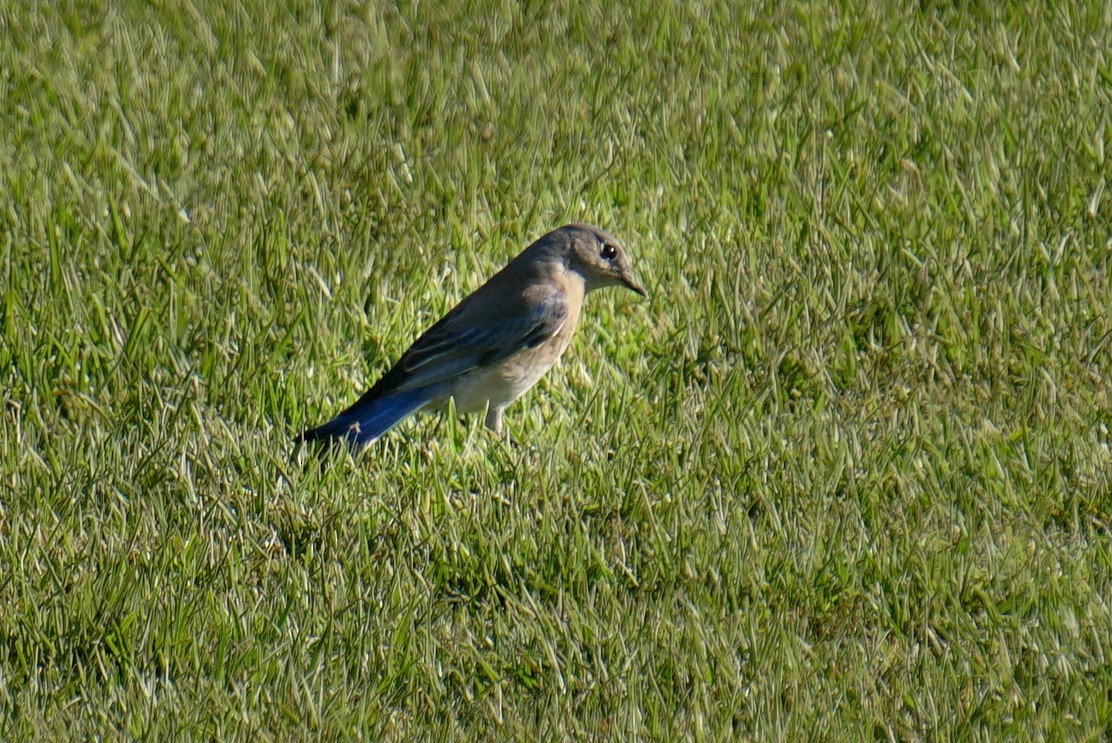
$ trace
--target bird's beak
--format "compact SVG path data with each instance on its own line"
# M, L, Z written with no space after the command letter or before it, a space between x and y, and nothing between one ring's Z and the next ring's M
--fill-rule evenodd
M621 280L621 284L643 297L647 296L645 289L639 284L628 274L623 274Z

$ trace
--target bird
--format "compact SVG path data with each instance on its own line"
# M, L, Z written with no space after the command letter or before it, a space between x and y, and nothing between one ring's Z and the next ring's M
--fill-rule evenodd
M484 427L500 435L504 409L531 388L554 365L567 348L578 323L585 294L608 286L623 286L645 298L645 288L634 278L626 252L616 238L601 228L585 224L569 224L542 235L423 333L384 375L353 404L331 419L298 435L296 442L346 443L355 452L361 451L404 419L417 412L445 411L451 399L458 414L485 413Z

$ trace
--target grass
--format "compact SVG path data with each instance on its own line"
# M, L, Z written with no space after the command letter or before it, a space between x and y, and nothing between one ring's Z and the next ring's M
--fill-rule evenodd
M1107 3L734 4L484 3L0 3L0 328L0 737L7 739L680 739L1099 740L1112 729L1112 406L1112 192L1112 14ZM596 293L568 356L506 415L520 449L484 435L477 421L409 421L355 461L343 455L322 468L291 458L290 436L350 403L428 325L536 236L573 219L598 223L624 240L651 297Z

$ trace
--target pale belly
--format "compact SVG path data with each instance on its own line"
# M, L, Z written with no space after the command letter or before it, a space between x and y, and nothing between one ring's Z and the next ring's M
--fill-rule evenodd
M456 411L460 413L480 413L489 408L504 408L534 386L555 363L566 348L570 339L570 331L566 336L558 335L548 343L519 353L494 366L467 374L454 385L450 394L454 401Z

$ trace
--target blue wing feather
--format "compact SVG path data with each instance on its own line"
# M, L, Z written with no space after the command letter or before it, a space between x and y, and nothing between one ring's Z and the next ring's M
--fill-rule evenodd
M356 450L378 438L403 419L417 411L436 396L435 389L421 388L378 397L363 396L359 401L325 424L307 431L298 438L303 442L343 438Z

